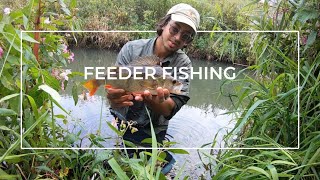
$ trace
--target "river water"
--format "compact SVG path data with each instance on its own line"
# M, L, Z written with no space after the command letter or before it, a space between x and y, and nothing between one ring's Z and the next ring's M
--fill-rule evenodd
M173 137L169 137L170 141L178 142L171 147L182 148L189 151L190 155L174 155L177 161L177 166L181 165L186 161L185 173L198 177L201 173L203 169L196 150L191 148L199 148L206 144L213 142L216 135L216 147L223 147L223 143L221 139L224 134L233 127L233 114L224 114L231 109L231 102L229 98L220 94L220 86L226 78L221 80L216 77L207 80L203 79L201 80L196 76L191 80L190 99L186 105L171 119L167 133ZM84 137L81 147L89 147L90 142L88 139L89 134L95 134L100 133L101 137L105 138L105 141L100 143L107 148L114 148L116 134L107 126L107 122L111 122L114 118L109 112L104 90L101 87L96 94L86 100L80 99L76 106L71 93L71 87L73 83L80 81L84 81L84 77L76 77L70 81L68 86L65 91L61 92L62 96L60 103L62 107L69 111L71 116L68 116L67 123L60 122L61 126L66 128L73 133L78 133L81 129L81 137ZM74 72L79 72L84 73L84 67L109 67L113 65L116 59L117 53L105 50L87 49L73 49L75 56L75 61L69 64L67 68ZM226 68L230 66L224 63L210 62L203 60L191 59L195 70L200 67ZM226 87L223 94L231 94L233 88ZM55 114L63 114L63 111L56 107L54 109ZM241 68L235 67L237 73ZM209 145L204 147L211 147ZM203 150L208 152L210 150Z

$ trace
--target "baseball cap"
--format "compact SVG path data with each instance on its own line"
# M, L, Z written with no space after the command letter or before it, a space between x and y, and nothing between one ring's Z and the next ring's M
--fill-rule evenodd
M188 4L182 3L181 3L172 7L167 13L167 15L171 15L171 20L179 22L184 23L188 25L193 28L194 31L197 32L197 28L199 27L200 20L200 16L198 12L198 11Z

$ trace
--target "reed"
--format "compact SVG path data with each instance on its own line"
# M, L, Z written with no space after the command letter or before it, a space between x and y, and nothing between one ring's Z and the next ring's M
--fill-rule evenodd
M211 151L202 155L214 161L208 165L211 176L216 179L319 179L319 171L320 167L319 154L320 145L319 140L319 90L319 71L320 59L319 44L315 39L313 32L318 30L313 28L319 23L318 16L307 15L306 13L316 14L319 3L315 1L304 2L286 1L280 1L272 7L266 2L262 5L263 9L259 11L260 15L251 17L255 19L259 18L262 20L251 27L261 30L269 30L273 29L282 30L298 29L303 36L307 36L307 42L298 42L298 36L280 33L274 34L259 34L254 40L253 48L256 58L256 65L247 68L255 72L253 76L238 80L245 85L238 93L237 98L238 102L234 106L243 110L242 114L237 119L235 127L225 138L228 147L245 148L255 148L253 149ZM297 45L300 46L300 62L297 57L298 52ZM273 148L273 150L259 149L257 148L267 148ZM292 146L297 149L285 149ZM242 103L245 99L249 103Z

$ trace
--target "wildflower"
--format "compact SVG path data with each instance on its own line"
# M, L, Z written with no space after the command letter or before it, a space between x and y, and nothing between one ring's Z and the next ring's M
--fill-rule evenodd
M62 81L61 84L61 90L64 91L65 90L64 85L64 81Z
M70 64L70 59L72 63L74 60L74 53L72 51L69 57L68 58Z
M111 123L113 125L111 126L117 127L118 119L118 118L114 119L113 119Z
M69 69L66 70L60 74L60 77L63 81L66 80L68 81L68 75L71 74L71 70Z
M306 45L307 41L307 36L305 35L301 37L301 45Z
M0 58L2 58L3 54L3 50L0 46Z
M121 121L120 128L122 130L124 130L126 127L126 125L124 121Z
M62 43L63 50L62 48L63 52L63 53L67 53L68 52L67 47L68 49L67 45L63 44Z
M72 73L71 70L72 69L66 69L65 72L67 75Z
M133 128L132 126L131 131L132 134L138 131L138 129L134 127Z
M49 17L44 20L44 24L50 24L51 23Z
M65 69L67 70L59 69L52 69L51 74L53 76L61 82L61 89L64 90L64 85L65 81L68 81L69 79L68 75L72 73L71 70L72 69Z
M5 8L4 10L4 14L9 15L11 11L11 9L9 8Z
M48 55L51 57L53 57L53 52L48 52Z
M59 70L57 69L52 69L51 74L53 76L58 79L60 79L59 76Z

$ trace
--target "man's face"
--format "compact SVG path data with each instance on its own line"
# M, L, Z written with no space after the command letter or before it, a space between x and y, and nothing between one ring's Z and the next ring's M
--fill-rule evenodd
M167 25L163 27L162 38L164 47L169 51L173 52L176 51L191 42L193 37L193 29L189 26L183 23L178 22L170 20Z

